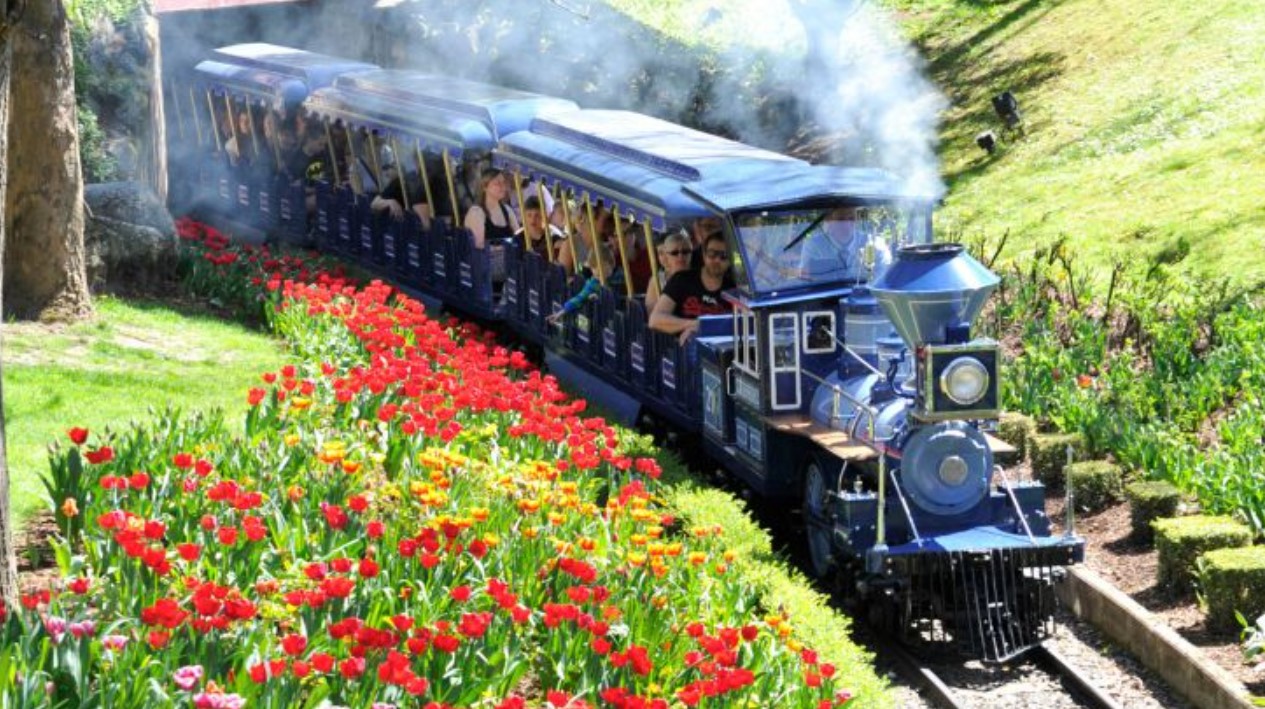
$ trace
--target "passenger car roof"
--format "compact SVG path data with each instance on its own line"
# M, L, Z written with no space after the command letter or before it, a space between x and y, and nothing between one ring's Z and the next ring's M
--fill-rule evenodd
M585 110L539 118L532 123L530 130L502 137L496 156L499 165L533 174L542 174L580 192L589 192L651 221L660 229L668 222L688 220L710 214L759 209L816 201L827 202L848 198L858 203L916 198L903 192L899 179L881 170L820 166L632 112L609 110Z
M212 51L213 58L200 62L194 69L196 79L217 94L228 94L261 103L273 109L283 111L297 105L314 89L329 85L339 75L345 72L374 68L374 65L281 46L262 43L253 43L227 46Z

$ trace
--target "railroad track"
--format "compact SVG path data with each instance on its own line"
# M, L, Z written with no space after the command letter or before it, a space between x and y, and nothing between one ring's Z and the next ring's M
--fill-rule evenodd
M963 692L957 691L946 682L935 669L917 658L901 645L893 641L875 638L874 646L880 657L893 663L897 672L918 690L920 697L930 705L942 709L970 709L973 705ZM1084 674L1071 664L1060 654L1048 646L1042 645L1027 652L1021 661L1041 667L1071 696L1077 706L1092 709L1124 709L1122 705L1085 678Z

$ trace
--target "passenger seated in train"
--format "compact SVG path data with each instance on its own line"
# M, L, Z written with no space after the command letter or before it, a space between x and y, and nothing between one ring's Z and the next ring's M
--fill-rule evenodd
M556 201L548 188L541 185L539 181L533 179L521 185L521 192L525 203L529 198L536 197L538 204L542 195L545 207L544 214L552 216L555 209ZM517 191L511 189L510 202L511 208L516 212L520 212Z
M628 274L631 279L633 293L642 295L646 292L651 274L650 259L640 232L631 221L625 222L616 230L616 218L611 214L608 220L608 229L606 242L613 253L617 263L621 266L620 277L615 285L622 289L624 280L622 269L623 259L627 258ZM623 252L621 257L621 239Z
M655 247L660 269L646 293L645 307L647 314L652 312L665 284L676 274L688 270L693 251L691 239L682 228L671 233Z
M247 112L243 111L237 112L233 119L234 123L230 127L228 140L224 143L225 153L229 156L230 165L237 166L250 162L250 148L247 144L253 132L253 127Z
M728 246L722 233L714 232L704 240L703 251L704 266L700 269L692 269L677 273L668 281L649 316L649 327L661 332L679 335L682 343L697 333L699 316L730 313L732 305L721 296L723 291L735 285L729 270L731 261Z
M546 321L552 325L558 324L562 318L579 310L588 299L596 296L604 280L609 287L613 278L619 272L613 264L614 258L609 248L603 244L599 244L589 252L589 258L583 270L586 276L586 280L581 289L576 295L564 302L562 308L546 317Z
M695 220L691 225L691 235L693 246L693 252L691 256L690 268L699 269L703 267L703 244L709 236L715 233L723 233L723 223L718 217L704 217Z
M566 234L551 223L547 222L545 214L538 196L534 195L525 198L523 206L524 225L515 232L516 241L525 241L529 246L530 250L544 258L555 261L559 259L561 254L565 247ZM553 255L551 259L548 249L552 241Z
M503 172L495 168L485 168L481 174L476 203L468 209L463 224L471 232L474 249L482 249L490 242L498 240L502 241L512 238L519 226L515 217L508 205L508 183Z
M398 166L392 162L382 167L382 179L386 186L370 203L371 210L378 215L385 215L396 220L403 219L405 212L405 193L407 189L410 209L421 221L424 228L429 228L432 217L432 211L426 200L426 195L418 173L410 173L402 176Z
M603 202L598 202L588 207L583 204L574 205L568 211L571 218L573 238L568 241L568 249L563 253L562 264L569 272L577 262L583 266L591 260L594 245L599 239L594 234L602 234L605 228L606 212Z

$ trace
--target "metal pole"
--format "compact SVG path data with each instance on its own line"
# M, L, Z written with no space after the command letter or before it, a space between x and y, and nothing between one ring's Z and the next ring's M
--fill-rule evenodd
M569 204L569 198L564 189L559 197L562 201L561 206L562 206L564 221L564 229L569 239L567 239L573 263L573 271L578 274L581 268L575 242L579 235L573 232Z
M218 154L223 148L221 143L220 130L218 127L218 121L216 116L213 98L210 89L206 89L206 95L213 134L215 139L216 151Z
M623 269L626 297L631 298L634 294L634 290L625 247L623 240L623 231L620 218L618 204L612 206L611 214L614 219L617 243L620 254L621 268Z
M369 148L370 158L370 164L374 173L374 179L377 193L381 193L386 187L382 184L382 178L378 147L375 140L373 131L366 128L366 135Z
M453 214L453 221L454 225L462 224L461 217L456 193L453 173L452 160L449 151L445 148L442 154L443 163L445 171Z
M523 198L521 172L516 168L513 175L515 193L519 210L519 223L523 232L523 241L524 253L531 251L531 239L526 225L525 214L525 204Z
M593 254L595 261L597 274L599 282L604 286L605 282L604 266L600 248L600 236L596 230L596 224L593 213L592 202L589 195L586 191L583 195L583 206L588 219L589 231L593 239Z
M185 124L183 112L180 106L179 94L174 89L174 85L170 84L164 84L163 98L165 104L165 99L170 95L172 99L172 104L176 114L178 129L178 134L181 141L185 141ZM170 93L166 90L168 86L172 86Z
M197 106L196 96L192 87L189 88L190 103L192 111L191 111L196 131L199 147L203 142L202 132L199 114Z
M406 172L403 165L403 154L399 148L398 141L394 135L390 135L390 146L395 156L398 178L400 182L403 207L406 212L411 210L412 201L410 198L407 185Z
M438 208L433 199L429 176L427 171L423 154L421 147L420 138L415 143L415 156L419 169L419 173L427 204L432 217L436 217Z
M241 138L237 135L236 122L236 116L233 110L231 99L226 91L224 97L231 137L237 147L239 159L242 154Z
M338 186L341 182L341 176L338 164L337 150L333 141L329 120L322 120L327 140L327 149L329 153L332 167L331 172L334 178L333 185Z
M1074 459L1074 451L1072 445L1066 446L1066 456L1067 464L1064 471L1065 475L1066 498L1065 499L1065 537L1069 538L1075 536L1075 523L1074 504L1075 500L1073 486L1073 481L1070 468Z
M545 207L547 203L545 199L545 191L543 178L536 180L537 196L543 218L544 239L546 243L547 257L549 263L554 263L554 250L552 238L552 225L549 212Z
M255 159L258 159L260 152L255 122L253 116L253 110L251 101L247 100L245 103L250 130L250 134L252 145L252 152Z
M349 154L348 177L354 192L358 195L363 194L363 183L361 179L361 173L355 146L355 139L350 124L345 122L344 126L347 137Z

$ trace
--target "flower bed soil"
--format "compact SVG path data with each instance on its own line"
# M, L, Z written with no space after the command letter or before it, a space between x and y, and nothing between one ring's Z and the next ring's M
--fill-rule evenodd
M1255 667L1244 664L1238 633L1206 628L1204 614L1193 595L1176 594L1156 584L1157 553L1152 545L1132 539L1128 503L1121 503L1092 515L1079 515L1075 523L1077 532L1087 539L1086 566L1120 590L1127 594L1245 685L1250 693L1257 696L1265 696L1265 663L1259 663ZM1047 511L1060 528L1064 519L1064 499L1052 494L1047 504Z

